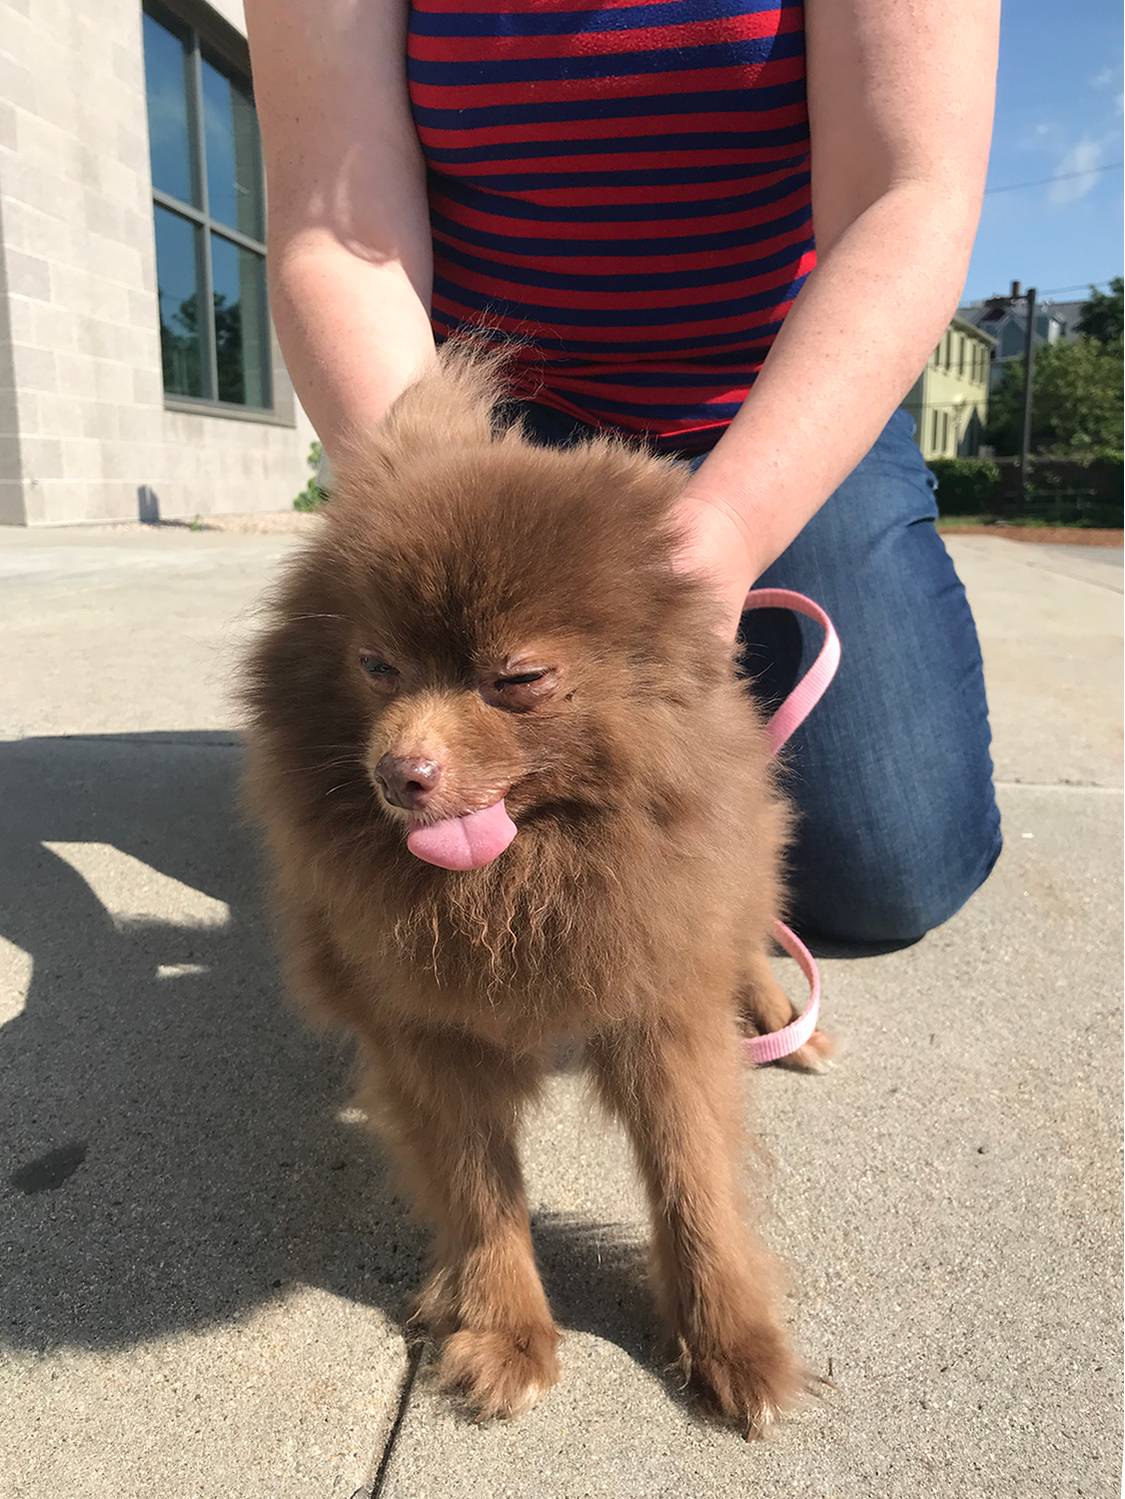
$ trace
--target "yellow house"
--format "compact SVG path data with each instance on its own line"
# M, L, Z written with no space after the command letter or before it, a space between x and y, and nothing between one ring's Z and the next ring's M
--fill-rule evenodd
M977 456L987 418L990 363L995 339L960 316L955 317L902 405L915 419L917 439L925 459Z

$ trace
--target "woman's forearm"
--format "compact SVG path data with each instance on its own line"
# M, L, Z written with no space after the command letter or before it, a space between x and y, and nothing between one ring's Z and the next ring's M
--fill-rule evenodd
M893 187L874 202L836 239L806 284L788 316L749 398L688 486L685 498L721 509L743 538L747 584L779 555L868 450L916 378L954 311L963 281L976 211L975 202L966 202L960 210L926 183L906 183Z
M402 266L392 260L374 264L335 242L308 245L274 257L271 269L271 304L281 346L298 396L331 459L350 435L368 430L379 422L394 399L419 374L433 353L434 344L428 310Z
M410 112L404 64L408 0L244 0L269 188L269 258L272 313L294 385L330 457L349 433L370 429L433 353L429 316L432 249L424 164Z
M976 0L951 23L949 6L939 0L806 0L807 92L810 119L812 204L819 263L794 304L744 406L693 480L685 498L686 564L712 576L732 630L745 588L780 554L866 453L922 368L957 305L975 232L987 164L998 44L999 0Z

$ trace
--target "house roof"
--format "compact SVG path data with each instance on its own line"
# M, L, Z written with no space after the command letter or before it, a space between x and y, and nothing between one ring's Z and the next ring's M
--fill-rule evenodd
M1006 307L999 309L997 316L988 317L988 303L959 308L958 316L989 332L994 344L999 344L1002 334L1010 327L1017 331L1021 346L1026 337L1027 320L1025 307ZM1068 341L1076 336L1076 315L1069 323L1060 311L1070 312L1071 308L1080 308L1082 304L1061 304L1041 303L1036 306L1036 346L1054 342L1059 338ZM1053 323L1058 331L1052 337L1047 326ZM1017 357L1010 352L1005 357Z
M1067 337L1073 337L1078 333L1077 325L1080 320L1086 303L1086 299L1078 301L1053 301L1045 304L1053 317L1059 320Z
M986 342L991 346L995 345L996 339L989 331L967 317L964 309L959 309L951 320L951 326L966 334L975 335Z
M1022 333L1026 328L1026 311L1023 306L1001 307L995 316L988 317L989 307L988 301L977 304L969 304L958 309L958 317L976 326L1000 331L1010 320ZM1049 318L1058 324L1064 338L1075 338L1085 300L1064 302L1048 301L1037 302L1036 319L1038 325L1041 318Z

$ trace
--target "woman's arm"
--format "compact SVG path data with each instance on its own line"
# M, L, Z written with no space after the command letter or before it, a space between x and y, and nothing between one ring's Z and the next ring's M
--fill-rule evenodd
M977 225L991 133L998 35L999 0L981 0L952 10L946 0L806 0L813 213L819 260L788 316L746 403L686 488L683 509L690 539L687 562L715 578L733 632L746 589L789 544L870 447L918 375L958 303Z
M430 322L431 242L423 164L408 105L405 72L406 0L247 0L245 5L269 187L269 271L272 313L294 386L330 457L348 431L370 428L434 353Z

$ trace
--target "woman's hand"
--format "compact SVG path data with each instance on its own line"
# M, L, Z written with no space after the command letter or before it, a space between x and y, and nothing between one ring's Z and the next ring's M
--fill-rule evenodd
M746 593L768 562L757 557L745 524L734 507L716 495L700 492L689 485L677 506L675 517L684 531L685 545L680 557L680 566L712 583L721 608L724 635L731 641L736 635Z

